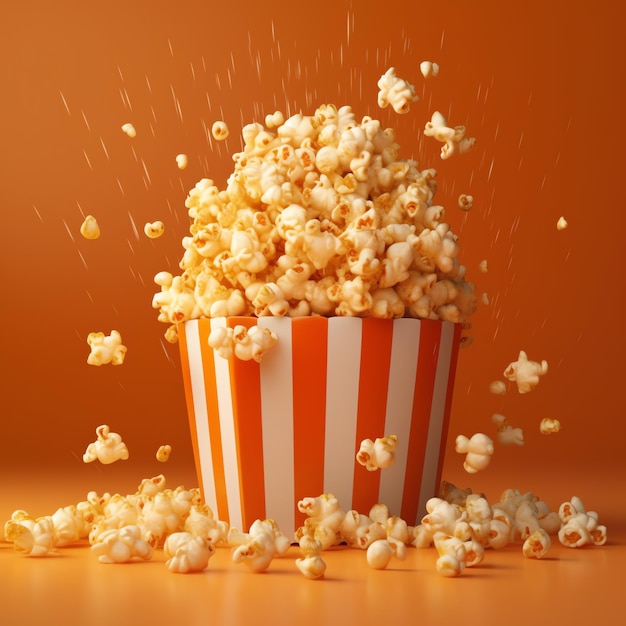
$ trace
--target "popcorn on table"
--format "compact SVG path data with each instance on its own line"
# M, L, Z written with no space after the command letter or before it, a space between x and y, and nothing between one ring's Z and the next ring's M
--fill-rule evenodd
M119 365L123 364L127 349L122 343L122 339L120 334L117 330L112 330L110 335L106 336L103 332L92 332L88 334L87 342L90 347L90 353L87 359L87 363L91 365L98 366L108 364Z
M519 393L526 393L532 391L538 384L541 376L545 375L548 371L548 364L546 360L539 362L529 360L525 351L520 351L517 361L511 362L504 371L503 375L507 379L516 383Z
M209 561L215 552L215 546L206 539L192 534L188 532L175 532L167 536L163 547L164 553L167 560L166 565L169 570L175 573L185 573L202 571L208 567Z
M98 460L103 464L109 464L119 460L127 460L129 457L129 452L121 437L118 433L111 432L107 425L101 425L96 428L97 440L89 444L83 456L83 462L88 463Z

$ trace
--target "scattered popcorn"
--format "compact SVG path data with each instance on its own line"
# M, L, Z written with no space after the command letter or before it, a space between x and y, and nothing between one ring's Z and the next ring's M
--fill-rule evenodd
M557 229L560 230L564 230L568 227L568 223L566 219L562 216L558 219L557 224Z
M156 453L156 457L157 461L162 462L167 462L169 459L171 451L171 445L163 445L158 448Z
M490 392L495 395L506 395L506 383L499 380L497 380L490 383L489 388Z
M232 560L236 563L244 563L254 572L262 572L266 570L275 556L285 554L291 542L278 528L273 520L256 520L250 527L249 533L241 536L237 541L238 545L233 551ZM229 537L229 543L234 543L235 532L230 532Z
M211 130L212 135L216 140L220 141L224 140L228 137L229 133L229 129L227 125L224 121L217 121L213 123Z
M188 532L174 532L167 537L163 546L164 554L167 560L166 565L171 572L178 573L185 573L202 571L208 567L209 560L215 552L215 546L204 538L195 536Z
M102 425L96 428L97 438L95 442L89 444L83 456L83 463L89 463L98 460L103 464L109 464L119 460L127 460L129 457L129 452L120 435L116 433L110 432L108 425Z
M458 199L458 204L461 209L465 211L469 211L473 206L473 196L465 194L461 194Z
M302 557L296 559L296 565L303 575L310 579L318 579L323 577L326 569L326 565L321 556L321 543L312 537L305 535L299 540L299 545Z
M182 170L186 168L188 164L188 156L185 154L181 153L176 156L176 161L178 168Z
M446 119L440 112L435 111L431 117L431 121L426 123L424 131L424 135L431 137L444 144L440 155L442 159L446 159L455 154L463 154L472 149L475 143L475 138L469 138L465 136L466 130L465 126L449 127Z
M420 64L420 70L424 78L428 78L437 76L439 69L439 67L437 63L429 61L422 61Z
M391 560L394 556L401 560L406 559L406 553L405 544L387 539L378 539L370 544L366 552L366 557L368 565L374 569L386 569Z
M80 228L80 232L83 237L90 240L94 240L100 238L100 229L95 217L89 215L85 217L85 218Z
M55 538L53 520L49 517L42 517L35 519L29 516L27 512L22 510L18 510L13 513L10 520L5 523L4 530L4 534L7 541L13 542L15 550L27 556L39 557L47 556L54 551L55 545Z
M508 424L506 417L500 414L492 414L492 420L496 426L497 434L500 445L524 445L524 438L522 428L514 428Z
M382 438L378 438L373 442L369 439L363 440L357 453L356 458L357 462L365 467L369 471L374 471L378 469L391 467L395 462L395 451L397 447L398 440L396 435L390 435Z
M136 558L144 560L151 560L153 553L153 549L151 545L141 537L141 531L138 526L133 525L129 525L119 529L113 529L107 530L100 534L96 542L91 547L92 552L97 555L100 562L108 564L117 563L126 563Z
M486 468L489 463L494 450L493 442L486 434L478 433L469 438L460 434L455 441L455 448L456 452L466 454L466 458L463 465L464 469L469 473L473 473Z
M488 264L487 260L482 260L479 264L479 270L484 273L487 273L488 271Z
M384 108L391 105L395 112L401 114L407 113L410 109L410 104L418 100L413 85L395 75L395 68L391 67L380 78L377 84L379 89L378 98L378 103L379 107Z
M606 527L598 524L598 514L594 511L586 511L584 506L580 498L575 496L569 501L561 504L558 512L562 523L558 533L559 541L565 546L572 548L577 548L588 544L592 544L597 546L602 545L607 542L607 536Z
M544 529L540 528L536 530L525 540L522 548L523 556L527 558L533 558L540 559L547 555L551 546L551 540L549 534Z
M88 334L87 341L91 351L87 359L87 363L91 365L99 366L107 364L119 365L123 364L127 349L122 343L121 335L118 331L112 330L110 335L106 336L101 332L93 332Z
M346 513L340 506L338 499L332 494L327 493L316 497L306 497L297 503L298 510L307 516L303 526L296 531L296 538L300 541L304 535L308 535L319 541L322 551L340 542L340 528L346 517Z
M146 236L152 239L158 238L162 236L164 232L164 225L162 221L156 221L151 223L149 222L145 224L144 228L144 232Z
M441 531L434 534L434 543L439 555L436 565L437 572L444 577L455 577L460 575L465 570L467 554L464 542L452 536L447 535Z
M553 418L543 418L540 424L539 429L542 434L547 435L559 432L560 428L560 420Z
M489 298L487 293L485 292L483 292L481 296L481 301L483 305L488 306L489 304Z
M520 351L517 361L510 363L504 371L504 377L511 381L515 381L517 385L519 393L526 393L531 391L538 385L540 376L545 375L548 370L548 363L544 359L540 363L528 360L527 354L523 351Z
M136 131L132 123L126 123L121 126L122 131L130 137L133 138L136 136Z

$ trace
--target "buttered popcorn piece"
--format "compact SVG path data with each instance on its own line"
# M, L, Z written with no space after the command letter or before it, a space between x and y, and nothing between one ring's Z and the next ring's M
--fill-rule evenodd
M530 558L540 559L547 555L551 546L551 540L549 534L544 529L540 528L532 533L524 542L522 548L523 556Z
M490 383L489 388L490 392L495 395L506 395L506 383L503 381L497 380Z
M90 240L94 240L100 238L100 229L96 218L91 215L87 215L81 225L80 230L81 235L85 238Z
M391 467L395 462L395 451L397 447L398 440L396 435L390 435L380 438L376 438L374 442L370 439L366 439L361 442L359 450L356 456L357 462L365 467L369 471L374 471L378 469Z
M475 473L486 468L490 461L494 451L493 441L486 435L482 433L475 433L470 439L463 435L456 436L455 445L455 449L457 453L467 454L463 466L466 471L470 473Z
M177 167L182 170L186 168L188 164L188 157L185 153L181 153L177 155L175 159L177 164Z
M420 70L424 78L428 78L437 76L439 71L439 67L437 63L429 61L422 61L420 64Z
M95 442L89 444L83 456L83 462L88 463L98 460L103 464L109 464L119 460L126 460L130 457L128 450L120 435L111 431L107 425L102 425L96 428L97 438Z
M568 227L568 223L565 217L561 216L558 220L556 226L558 231L559 230L564 230Z
M55 539L54 524L52 518L47 516L41 517L36 519L31 517L26 511L20 510L16 510L12 515L10 520L6 522L4 529L4 533L6 540L12 542L15 550L27 556L40 557L47 556L54 551L55 545Z
M296 559L296 565L300 571L305 577L313 580L322 578L326 570L326 564L321 556L321 551L322 547L320 542L312 537L306 535L300 538L299 543L301 557Z
M211 130L212 135L216 140L220 141L224 140L228 137L229 133L229 129L226 123L220 120L213 123Z
M465 211L469 211L473 206L473 196L466 194L460 194L458 200L458 204L461 209Z
M532 391L538 384L541 376L545 375L548 371L548 365L547 361L543 360L539 363L528 359L526 352L520 351L517 361L509 363L503 374L506 379L516 382L519 393L526 393Z
M606 526L598 524L598 514L594 511L587 511L582 501L579 497L573 496L570 501L564 502L560 505L558 513L561 520L561 526L558 532L558 537L561 544L571 548L577 548L588 544L597 546L606 544L607 538L607 531Z
M98 536L97 541L91 547L91 551L98 556L98 560L102 563L109 564L127 563L136 558L144 560L151 560L153 553L153 547L146 541L142 537L140 528L135 525L129 525L122 528L106 530Z
M441 150L440 155L442 159L446 159L455 154L463 154L472 149L475 143L475 138L470 138L466 137L466 127L462 125L450 127L445 117L439 111L435 111L432 115L430 121L426 123L424 130L424 135L431 137L444 144Z
M136 137L136 130L132 123L124 123L121 128L124 133L128 136L132 138Z
M408 113L411 104L419 99L415 94L415 88L407 81L395 75L395 68L391 67L380 78L377 84L379 89L378 98L378 103L379 107L384 108L391 105L395 112L401 114Z
M171 534L166 538L163 549L166 560L166 565L169 570L175 573L186 573L202 571L208 567L209 561L215 552L215 546L205 539L187 532L180 531Z
M162 236L164 232L164 225L162 221L158 221L153 222L149 222L145 224L144 229L144 234L149 238L154 239L158 238Z
M172 449L170 445L163 445L158 448L156 453L156 457L157 461L162 462L168 462Z
M542 434L547 435L559 432L561 425L559 420L555 418L543 418L540 423L539 429Z
M99 366L107 364L119 365L123 364L127 349L122 343L122 339L120 334L117 330L112 330L110 335L106 336L103 332L93 332L88 334L87 342L90 347L90 353L87 359L89 365Z
M386 569L393 556L403 561L406 557L406 547L404 543L386 539L378 539L370 544L366 552L366 557L368 565L374 569Z

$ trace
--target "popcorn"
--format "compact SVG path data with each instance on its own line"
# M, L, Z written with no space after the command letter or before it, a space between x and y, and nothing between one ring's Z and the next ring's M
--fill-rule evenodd
M463 465L464 469L471 474L486 468L489 463L494 450L493 442L486 434L478 433L469 438L463 435L456 436L455 445L455 452L466 454L466 458Z
M464 542L457 538L446 534L442 532L437 532L434 536L434 543L439 555L436 565L437 572L444 577L454 577L458 576L462 573L466 566L467 552Z
M522 428L514 428L508 424L506 417L500 414L492 414L492 420L496 426L497 434L500 444L505 445L524 445L524 438Z
M438 141L444 143L440 155L442 159L446 159L455 154L462 154L467 152L472 149L475 143L475 138L469 138L465 136L466 130L465 126L449 127L446 119L440 112L436 111L431 115L431 121L426 123L424 131L424 135L432 137Z
M553 418L543 418L540 423L539 429L542 434L547 435L559 432L560 428L560 420Z
M511 381L515 381L517 385L519 393L526 393L532 391L537 385L541 376L546 374L548 370L548 365L547 361L543 360L539 363L528 359L526 352L520 350L518 360L509 364L503 373L504 377Z
M321 549L324 550L340 541L340 528L346 517L345 511L341 508L338 499L332 494L328 493L315 497L306 497L297 503L298 510L307 516L302 527L296 531L296 536L299 540L306 535L313 537L320 542Z
M544 529L540 528L532 533L524 542L522 549L523 557L540 559L547 555L551 546L551 540L549 534Z
M188 156L185 154L181 153L181 154L176 155L176 161L178 168L182 170L186 168L188 164Z
M27 556L39 557L46 556L53 552L55 547L55 538L53 520L49 517L42 517L35 519L29 516L27 512L22 510L18 510L13 513L10 520L5 523L4 530L5 539L13 543L15 550Z
M154 239L158 238L162 236L164 232L164 225L162 221L156 221L151 223L150 222L146 223L144 227L144 231L145 235L149 238Z
M392 558L394 556L401 560L406 559L406 552L405 545L402 543L385 539L379 539L370 544L366 552L366 557L368 565L374 569L386 569Z
M238 539L238 544L231 555L234 563L245 563L253 572L262 572L266 570L275 556L284 554L290 546L290 540L282 534L272 520L256 520L251 526L249 532ZM232 539L237 534L231 529L229 536L229 543L233 543Z
M90 347L90 353L87 359L87 363L91 365L99 366L107 364L119 365L123 364L127 349L122 343L121 335L118 331L112 330L110 335L106 336L101 332L90 332L87 338L87 342Z
M80 232L83 237L87 239L94 240L100 238L100 229L98 224L96 218L91 215L87 215L82 223L80 228Z
M217 327L211 330L208 341L209 345L223 358L228 359L234 355L238 358L245 361L250 360L261 361L264 355L277 341L277 335L268 328L256 326L248 328L242 325L238 325L232 328Z
M178 573L185 573L202 571L208 567L209 560L215 552L215 546L204 538L195 536L188 532L176 532L169 535L166 539L163 548L164 554L167 560L166 565L171 572Z
M424 78L428 78L437 76L439 69L439 67L437 63L429 61L422 61L420 64L420 70Z
M120 435L110 431L108 425L101 425L96 428L97 438L95 442L89 444L83 456L83 463L89 463L98 460L103 464L109 464L119 460L127 460L129 457L129 452Z
M390 67L380 78L377 84L379 89L378 98L378 107L385 108L390 104L395 112L401 114L408 113L411 104L419 99L415 94L415 88L405 80L396 76L394 67Z
M229 129L227 125L224 121L217 121L213 123L211 130L212 135L216 140L220 141L224 140L228 137L229 133Z
M488 272L488 264L487 260L482 260L479 264L479 268L481 272L486 273Z
M607 538L606 526L598 524L598 514L594 511L586 511L584 506L580 498L573 496L570 501L565 502L560 505L558 513L562 523L561 527L558 532L559 541L565 546L572 548L577 548L587 544L592 544L597 546L606 544Z
M124 133L128 136L132 138L136 137L136 131L132 123L124 123L121 128Z
M466 194L460 194L458 200L458 204L461 209L465 211L469 211L473 206L473 196Z
M559 230L564 230L568 227L568 223L566 219L562 216L558 219L556 227L558 231Z
M299 542L300 551L302 556L296 559L296 565L305 577L312 579L318 579L323 577L326 569L326 565L321 556L321 543L312 537L304 535Z
M172 447L169 445L163 445L158 448L156 453L156 457L157 461L162 462L168 462Z
M395 451L397 446L398 440L396 435L390 435L382 438L378 438L373 442L369 439L363 440L357 453L356 458L357 462L363 466L369 471L374 471L378 469L391 467L395 462Z
M98 556L98 560L102 563L110 564L115 563L126 563L136 558L144 560L151 560L153 553L153 549L151 545L142 538L140 528L135 525L129 525L119 529L112 529L105 531L99 535L97 541L91 547L91 551Z
M495 395L506 395L506 385L503 381L497 380L490 383L489 388L490 392Z

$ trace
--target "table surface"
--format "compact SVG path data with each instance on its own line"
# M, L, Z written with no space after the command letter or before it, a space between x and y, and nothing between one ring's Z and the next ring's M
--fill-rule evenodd
M376 624L384 620L397 624L413 623L434 624L455 622L493 624L527 624L529 620L557 619L565 623L620 624L626 604L623 588L623 574L626 563L626 520L623 496L615 497L618 485L605 482L595 487L578 482L579 491L599 513L601 523L607 524L609 540L604 547L565 548L554 538L550 554L540 561L523 558L520 543L487 552L483 563L452 580L435 573L436 550L410 548L404 561L393 560L386 570L369 569L364 551L340 545L322 554L328 567L324 579L307 580L294 565L300 551L293 545L285 556L275 559L265 573L257 574L231 561L231 548L219 548L204 572L185 575L171 573L166 567L162 550L156 550L151 561L117 565L100 564L86 542L59 549L53 557L29 558L14 551L10 543L0 541L0 623L11 625L43 623L55 615L69 624L129 624L133 623L220 624ZM53 491L42 489L37 499L33 495L34 474L3 486L2 512L28 506L32 515L52 513L57 506L82 500L80 481L60 480ZM575 494L567 480L559 485L545 483L550 496L561 492L565 501Z

